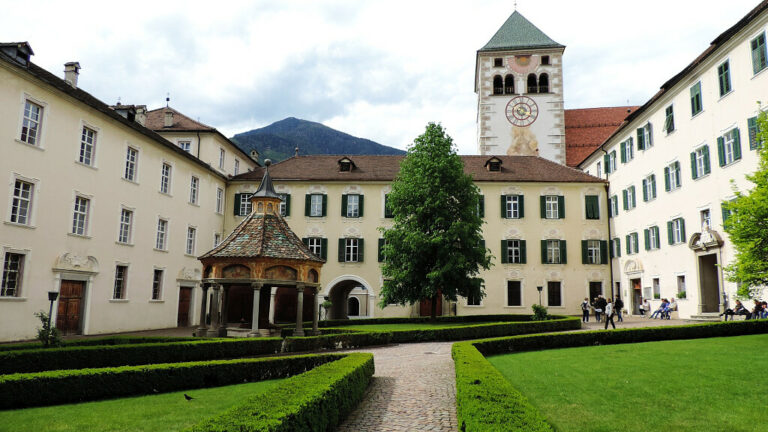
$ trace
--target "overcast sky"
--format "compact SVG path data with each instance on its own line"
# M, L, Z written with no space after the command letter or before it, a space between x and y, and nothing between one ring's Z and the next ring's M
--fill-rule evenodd
M513 11L514 0L451 1L439 0L217 1L101 1L89 2L35 1L33 7L29 2L0 0L0 41L28 41L35 52L33 62L62 77L64 62L79 61L82 67L79 86L106 103L145 104L151 109L164 105L166 93L170 93L171 106L231 136L290 116L319 122L348 133L404 149L430 120L443 123L463 154L476 154L476 96L473 91L475 55ZM518 10L552 39L566 46L564 61L565 105L569 108L643 104L663 83L691 62L711 41L755 7L759 0L635 0L518 0Z

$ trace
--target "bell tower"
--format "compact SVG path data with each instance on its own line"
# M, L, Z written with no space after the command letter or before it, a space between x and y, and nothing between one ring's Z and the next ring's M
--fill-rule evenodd
M565 47L551 39L518 12L514 11L485 46L478 50L476 56L475 89L477 96L477 138L479 154L487 155L536 155L565 165L565 137L562 60Z

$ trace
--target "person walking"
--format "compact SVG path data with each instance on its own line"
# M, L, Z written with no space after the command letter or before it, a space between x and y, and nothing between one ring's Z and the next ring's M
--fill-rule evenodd
M595 318L596 322L600 322L600 315L602 311L602 309L600 309L599 302L599 298L595 298L592 304L592 306L594 310Z
M614 306L612 302L612 299L609 298L606 303L605 310L605 330L606 328L607 330L609 322L612 326L614 330L616 328L615 324L613 320L614 316Z
M585 298L583 302L581 303L582 315L582 322L587 323L589 322L590 308L589 298Z
M623 302L620 297L617 297L614 303L615 312L617 317L618 322L623 322L622 311L624 306Z

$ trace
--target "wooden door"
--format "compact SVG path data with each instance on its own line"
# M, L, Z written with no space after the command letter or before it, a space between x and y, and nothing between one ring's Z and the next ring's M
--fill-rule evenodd
M420 316L431 316L431 299L424 299L420 301ZM438 291L438 295L436 299L437 304L436 305L436 316L442 316L442 298L441 293L442 292Z
M85 281L80 281L62 280L60 290L58 304L56 326L62 335L78 334L82 333L81 325L82 305L83 296L85 288Z
M190 325L189 316L191 297L192 287L180 287L178 309L177 327L186 327Z

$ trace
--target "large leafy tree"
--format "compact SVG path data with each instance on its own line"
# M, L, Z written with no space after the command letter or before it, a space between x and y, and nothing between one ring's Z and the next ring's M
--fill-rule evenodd
M383 230L385 242L383 247L384 261L382 272L384 279L381 300L382 305L395 303L405 305L427 299L431 300L431 319L435 318L439 294L455 302L458 296L481 298L484 294L483 280L478 277L479 270L489 268L491 257L483 242L481 227L483 222L478 212L479 191L469 175L465 174L462 160L457 154L452 139L439 124L429 123L425 132L414 140L401 164L399 173L392 185L392 190L387 199L387 205L394 216L393 228Z
M741 283L737 295L744 298L750 298L758 295L763 288L768 285L768 118L764 112L758 118L758 142L762 142L759 152L760 159L757 170L752 174L746 176L747 180L754 184L753 188L747 192L742 192L735 189L736 198L730 202L724 203L723 207L730 216L724 221L724 229L728 233L736 251L736 256L733 262L725 267L728 280Z

